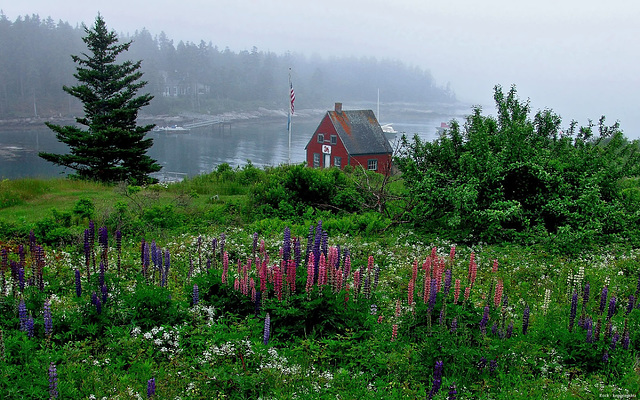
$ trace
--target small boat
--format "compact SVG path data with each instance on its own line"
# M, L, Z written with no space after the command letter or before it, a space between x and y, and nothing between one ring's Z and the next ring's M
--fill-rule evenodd
M396 134L398 133L393 127L391 123L386 124L382 125L381 124L382 131L387 134Z
M190 131L188 130L190 129L175 125L171 125L173 126L161 126L163 127L156 126L153 130L153 131L158 132L181 132Z

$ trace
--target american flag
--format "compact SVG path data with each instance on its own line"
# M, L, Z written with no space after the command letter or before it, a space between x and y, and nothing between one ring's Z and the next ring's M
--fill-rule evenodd
M291 81L290 84L290 100L291 114L294 114L294 109L295 93Z

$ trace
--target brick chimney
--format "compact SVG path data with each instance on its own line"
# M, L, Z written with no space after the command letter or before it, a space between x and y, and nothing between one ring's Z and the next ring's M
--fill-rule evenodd
M335 105L335 112L340 113L342 113L342 103L340 102L336 102Z

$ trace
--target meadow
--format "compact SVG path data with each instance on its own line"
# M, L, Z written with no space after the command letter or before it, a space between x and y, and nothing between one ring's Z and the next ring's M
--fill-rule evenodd
M250 166L235 170L225 168L181 183L143 188L112 186L60 180L3 181L0 214L0 393L2 398L137 399L336 399L431 399L634 398L640 394L640 252L632 247L608 246L568 256L541 247L509 244L458 244L401 224L393 224L387 216L368 212L338 213L311 207L286 203L264 183L276 178ZM342 178L327 171L319 181L321 194ZM344 208L349 199L330 206ZM256 189L265 196L255 203ZM281 207L267 207L271 198Z

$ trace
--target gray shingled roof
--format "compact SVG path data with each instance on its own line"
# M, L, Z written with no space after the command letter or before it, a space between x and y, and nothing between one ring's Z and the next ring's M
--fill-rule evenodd
M328 111L328 115L345 147L349 154L354 155L392 153L392 148L382 130L372 110L344 110L340 112L334 111Z

